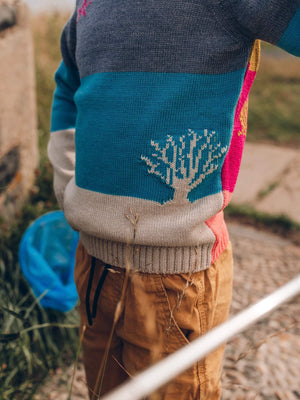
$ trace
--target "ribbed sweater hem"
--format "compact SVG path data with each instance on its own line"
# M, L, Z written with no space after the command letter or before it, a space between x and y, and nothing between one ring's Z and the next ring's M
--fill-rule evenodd
M91 236L85 233L81 232L79 238L89 254L97 258L110 265L122 268L129 266L130 269L137 270L144 273L169 274L174 274L196 272L210 268L211 263L211 258L212 244L203 244L198 246L188 247L162 247L156 246L134 245L106 240Z

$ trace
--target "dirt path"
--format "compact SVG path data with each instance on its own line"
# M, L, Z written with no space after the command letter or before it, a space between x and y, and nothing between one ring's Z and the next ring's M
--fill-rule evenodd
M299 296L289 303L284 305L266 318L232 340L227 346L223 379L223 400L300 400L300 300ZM246 227L233 224L229 226L234 252L235 262L234 291L232 307L232 315L236 313L270 293L300 273L300 248L293 245L287 240ZM59 370L45 384L33 400L67 400L72 368L65 371ZM88 399L84 381L84 372L81 364L77 371L72 393L72 400L79 400Z

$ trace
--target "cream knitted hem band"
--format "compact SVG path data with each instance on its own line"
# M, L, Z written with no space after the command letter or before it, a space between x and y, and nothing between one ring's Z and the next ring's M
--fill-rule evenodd
M211 263L211 255L212 245L205 244L197 247L165 247L138 245L132 245L124 243L105 240L94 237L81 232L80 239L89 254L101 260L105 263L125 269L128 264L131 269L146 273L169 274L196 272L209 268Z

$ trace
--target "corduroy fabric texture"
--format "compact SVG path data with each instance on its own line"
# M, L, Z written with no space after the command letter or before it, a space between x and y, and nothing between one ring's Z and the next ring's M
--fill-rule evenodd
M81 330L85 328L82 345L88 386L91 399L96 399L99 391L99 383L102 375L99 371L112 328L118 303L123 289L125 296L119 308L120 314L114 327L101 393L105 394L120 384L125 380L200 336L226 320L228 316L232 290L232 253L230 244L213 265L208 270L189 274L145 274L129 270L127 281L125 269L109 267L97 259L96 261L92 284L88 290L92 259L80 243L76 255L75 279L80 299ZM223 345L154 394L153 398L161 400L219 400L221 393L221 370L224 347ZM97 302L97 310L90 326L86 308L87 298L92 305L96 295L98 284L105 268L108 271Z

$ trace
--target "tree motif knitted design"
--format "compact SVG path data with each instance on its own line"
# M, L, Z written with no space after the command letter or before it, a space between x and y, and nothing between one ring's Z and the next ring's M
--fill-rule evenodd
M201 134L189 128L187 133L177 137L167 135L167 138L158 142L151 140L151 145L155 151L150 158L142 155L141 158L149 168L148 172L158 177L169 186L174 189L174 196L173 200L178 204L189 203L188 193L202 183L207 177L218 169L220 160L226 153L227 146L222 147L221 143L217 141L216 132L212 131L209 134L207 129Z

